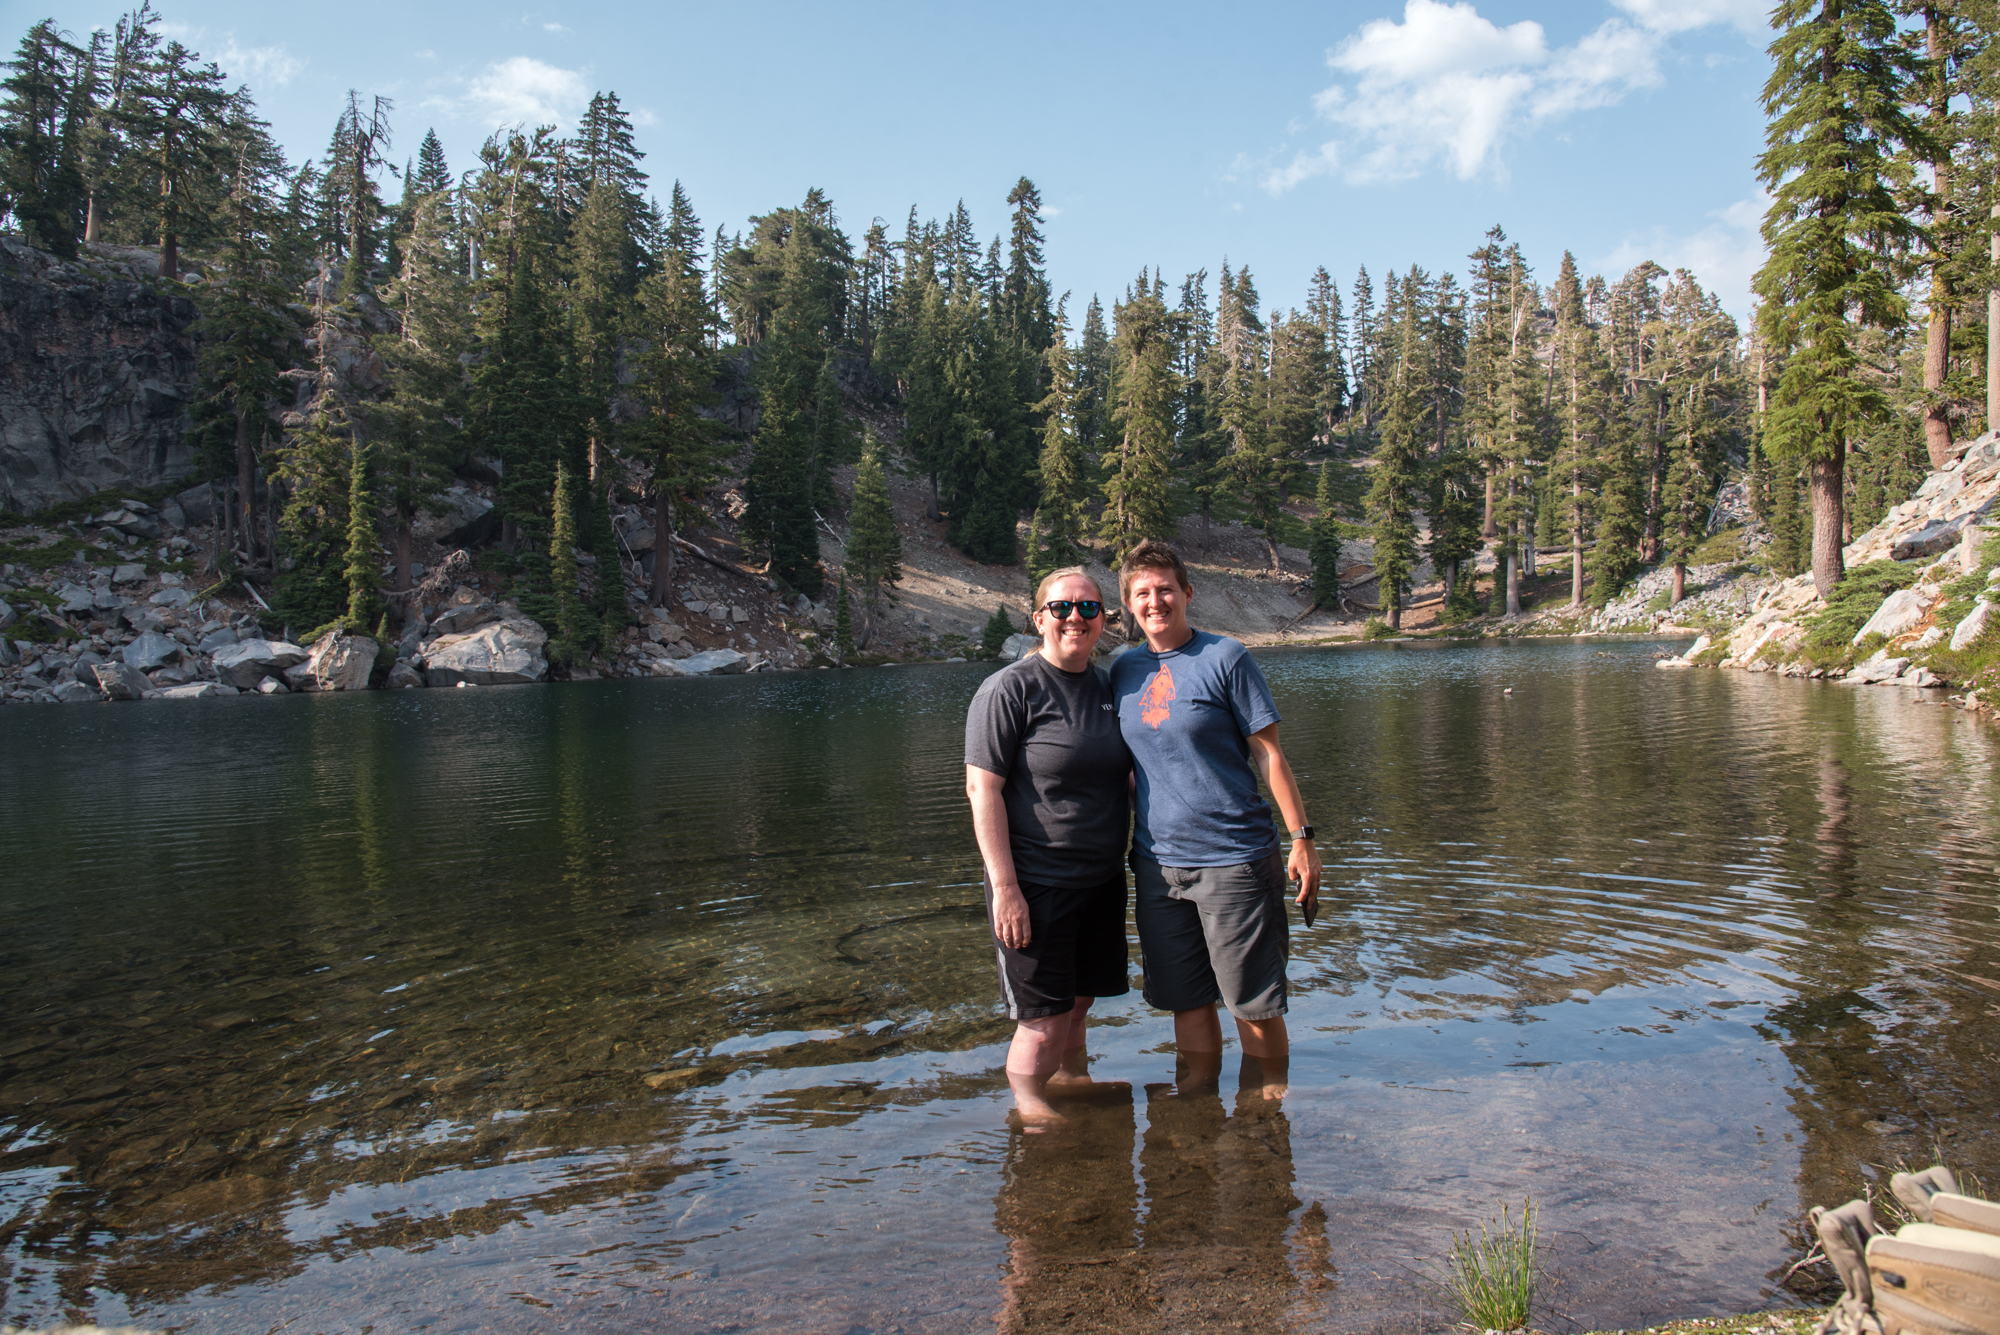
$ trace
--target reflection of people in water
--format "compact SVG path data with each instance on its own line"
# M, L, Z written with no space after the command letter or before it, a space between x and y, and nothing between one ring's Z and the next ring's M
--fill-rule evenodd
M1251 1330L1276 1331L1298 1285L1286 1245L1292 1212L1301 1204L1295 1196L1289 1122L1278 1101L1265 1098L1266 1087L1284 1080L1251 1055L1243 1059L1233 1115L1225 1117L1215 1060L1199 1054L1181 1061L1174 1085L1147 1085L1148 1125L1140 1153L1145 1209L1142 1250L1160 1302L1157 1308L1163 1330L1225 1328L1234 1323Z
M1076 1106L1062 1126L1017 1128L1012 1135L995 1212L997 1225L1010 1244L999 1323L1004 1332L1116 1330L1119 1335L1239 1327L1261 1331L1279 1330L1308 1270L1305 1287L1315 1287L1322 1260L1311 1254L1295 1268L1288 1241L1296 1208L1289 1125L1279 1102L1263 1097L1268 1075L1255 1058L1246 1058L1232 1115L1226 1115L1214 1062L1181 1062L1176 1083L1147 1086L1147 1126L1140 1152L1144 1206L1132 1175L1133 1105L1129 1090L1110 1086ZM1312 1253L1315 1239L1300 1239L1302 1255Z
M1272 1096L1282 1095L1289 1047L1286 1025L1288 929L1285 901L1288 880L1299 881L1298 903L1310 906L1317 898L1321 867L1299 789L1278 742L1279 717L1264 677L1240 641L1194 630L1187 621L1192 590L1181 558L1165 543L1147 539L1127 553L1120 567L1121 597L1147 639L1114 661L1110 672L1121 728L1131 749L1137 779L1133 860L1146 1001L1175 1015L1176 1047L1189 1058L1220 1055L1223 1038L1215 1003L1224 1003L1234 1016L1243 1052L1262 1060ZM1258 793L1261 777L1291 830L1289 856L1284 855L1268 802Z
M966 723L966 775L1006 1011L1018 1024L1006 1061L1018 1111L1027 1122L1051 1122L1060 1117L1046 1099L1050 1088L1089 1083L1085 1062L1085 1024L1092 999L1127 992L1123 850L1129 813L1130 756L1119 731L1107 674L1089 660L1105 624L1101 590L1080 567L1054 571L1040 582L1031 619L1044 640L1039 650L987 678L972 700Z
M1129 1335L1148 1327L1153 1306L1145 1275L1134 1251L1139 1195L1131 1166L1135 1133L1132 1089L1123 1084L1099 1086L1090 1098L1071 1104L1065 1122L1052 1126L1018 1126L1011 1133L996 1209L996 1226L1009 1243L999 1324L1003 1332L1116 1330Z

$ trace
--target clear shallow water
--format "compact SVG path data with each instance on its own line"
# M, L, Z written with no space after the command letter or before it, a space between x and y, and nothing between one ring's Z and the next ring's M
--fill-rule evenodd
M1655 672L1649 645L1504 647L1405 646L1264 655L1331 874L1319 928L1294 937L1291 1093L1279 1104L1239 1096L1233 1051L1218 1089L1176 1088L1168 1025L1134 996L1099 1003L1095 1076L1123 1082L1050 1136L1012 1130L960 765L963 707L987 669L977 666L0 713L0 1317L19 1325L89 1317L194 1331L359 1330L961 1331L967 1328L1409 1330L1447 1325L1416 1276L1450 1233L1534 1194L1560 1277L1545 1324L1606 1327L1769 1302L1801 1206L1846 1199L1873 1166L1932 1155L2000 1180L1991 1091L2000 1085L2000 748L1987 726L1891 693L1720 672Z

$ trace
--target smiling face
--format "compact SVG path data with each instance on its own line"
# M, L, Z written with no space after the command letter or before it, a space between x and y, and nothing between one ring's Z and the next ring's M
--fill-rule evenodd
M1054 600L1084 601L1101 601L1101 595L1094 581L1085 576L1071 575L1057 580L1043 591L1044 606L1034 612L1034 624L1042 636L1044 653L1051 661L1064 662L1086 661L1104 629L1105 620L1101 607L1098 616L1087 620L1073 607L1069 616L1059 620L1046 609L1046 602Z
M1192 591L1179 583L1173 570L1165 568L1143 568L1132 575L1125 591L1125 601L1139 628L1146 636L1149 648L1159 651L1178 647L1188 639L1188 603Z

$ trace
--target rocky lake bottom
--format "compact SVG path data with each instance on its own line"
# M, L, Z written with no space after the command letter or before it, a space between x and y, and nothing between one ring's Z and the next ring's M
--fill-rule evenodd
M191 702L175 709L6 710L0 728L0 1325L83 1320L183 1331L353 1330L961 1331L966 1329L1412 1331L1450 1326L1423 1274L1459 1231L1534 1198L1550 1250L1544 1329L1602 1329L1783 1304L1798 1215L1932 1157L1998 1182L2000 739L1982 719L1876 692L1767 675L1654 672L1652 645L1548 642L1260 652L1329 866L1319 926L1293 933L1289 1093L1241 1092L1233 1045L1218 1085L1177 1081L1169 1023L1134 993L1099 1002L1090 1039L1102 1090L1046 1135L1010 1123L997 1002L960 771L963 709L990 665Z

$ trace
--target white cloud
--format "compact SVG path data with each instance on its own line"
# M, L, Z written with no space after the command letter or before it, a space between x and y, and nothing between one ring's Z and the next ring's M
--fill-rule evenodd
M1770 32L1768 0L1612 0L1613 4L1651 32L1679 33L1717 24L1730 24L1748 37L1767 39Z
M542 25L544 31L556 34L565 34L572 31L560 23L554 22L547 22Z
M1766 253L1759 229L1771 197L1761 189L1707 216L1715 221L1691 233L1676 236L1661 229L1627 239L1599 262L1599 270L1611 281L1648 258L1668 270L1686 269L1745 326L1754 305L1750 284Z
M589 99L589 88L582 71L559 68L530 57L518 56L490 64L482 73L467 81L462 97L433 97L422 105L471 118L492 127L511 125L569 124Z
M289 54L283 46L240 47L233 36L227 40L218 57L218 63L234 77L255 87L266 86L283 86L304 69L306 62Z
M1726 22L1742 27L1761 0L1614 0L1632 19L1612 17L1571 45L1551 49L1543 25L1528 19L1502 27L1483 17L1469 0L1406 0L1402 21L1382 17L1367 23L1327 54L1328 67L1343 79L1311 99L1320 118L1336 127L1336 136L1263 173L1262 185L1277 195L1312 177L1339 173L1352 182L1406 179L1442 164L1463 180L1488 169L1503 171L1499 152L1509 137L1587 110L1615 104L1633 91L1662 85L1658 54L1668 34Z

